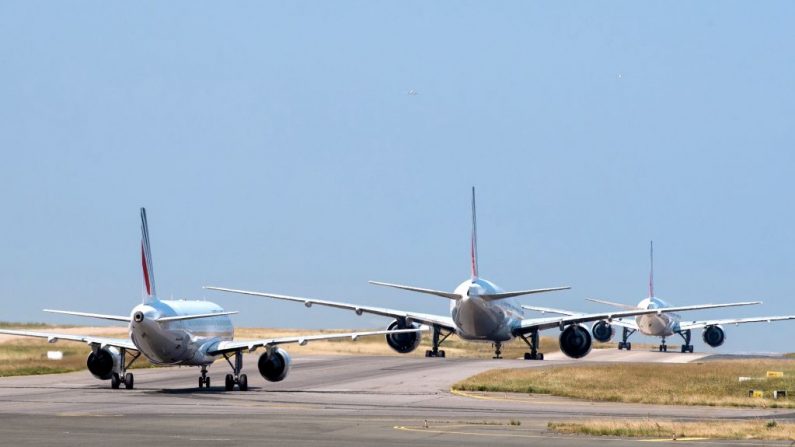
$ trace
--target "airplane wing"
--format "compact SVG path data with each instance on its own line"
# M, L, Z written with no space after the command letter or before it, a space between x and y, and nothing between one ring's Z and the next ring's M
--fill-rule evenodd
M138 348L128 339L119 339L115 338L99 337L84 335L66 334L34 331L20 330L0 329L0 334L12 335L28 337L45 338L49 343L54 343L60 340L83 342L91 345L96 344L102 346L111 346L131 350L138 351Z
M210 286L204 286L205 289L215 290L262 297L281 300L298 302L302 303L307 307L314 305L318 305L338 308L352 310L359 315L366 313L395 318L404 318L411 321L432 326L439 326L448 330L455 331L455 326L451 317L438 315L411 312L385 308L366 306L309 298L242 290Z
M788 320L792 320L795 319L795 315L790 315L786 316L753 317L749 318L731 319L714 320L692 321L688 322L680 321L680 326L681 330L698 329L708 326L719 325L728 325L733 324L737 325L747 323L759 323Z
M384 330L380 331L358 332L338 334L326 334L284 337L276 338L247 341L221 341L214 347L207 352L211 355L219 355L244 349L250 352L262 347L268 347L281 344L296 343L302 346L311 341L338 339L349 338L354 342L360 337L398 333L421 332L429 330L427 326L422 326L416 329Z
M541 330L556 327L562 327L571 324L575 324L601 320L615 321L621 323L619 320L623 318L651 314L657 314L727 307L744 306L749 305L760 304L760 302L740 302L736 303L712 304L701 305L683 306L652 309L637 309L624 311L569 315L561 317L554 317L530 319L524 319L518 328L514 329L514 334L522 334L536 330Z

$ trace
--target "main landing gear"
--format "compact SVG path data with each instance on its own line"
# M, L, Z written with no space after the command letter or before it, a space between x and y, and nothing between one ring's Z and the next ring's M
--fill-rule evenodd
M684 339L684 343L681 347L681 353L693 353L693 345L689 343L691 343L691 330L689 329L684 331L680 331L676 332Z
M622 334L622 340L618 344L618 349L621 350L625 349L629 351L632 346L630 342L627 341L629 337L636 332L636 330L623 327Z
M521 337L530 348L530 352L524 354L524 360L543 360L545 354L538 352L539 335L537 330L530 331L530 333L529 341L525 334L520 334Z
M445 358L445 351L439 349L440 344L444 342L452 333L452 331L448 332L442 336L441 332L441 328L438 326L433 326L432 345L432 349L425 352L425 357L436 357Z
M204 365L201 368L201 376L198 380L199 384L199 388L203 388L204 387L209 388L210 386L210 377L207 376L207 367L208 366Z
M126 389L133 389L134 385L134 377L132 373L126 373L126 371L141 354L139 351L135 354L130 354L132 357L129 362L126 362L127 352L126 348L120 348L121 361L120 364L121 369L119 373L113 372L111 376L111 385L112 389L119 389L122 383Z
M242 350L234 351L234 365L230 360L231 354L222 354L233 370L233 374L227 374L225 378L225 391L232 391L236 383L240 391L248 391L247 377L246 374L240 374L242 367ZM208 387L209 385L209 377L208 380Z

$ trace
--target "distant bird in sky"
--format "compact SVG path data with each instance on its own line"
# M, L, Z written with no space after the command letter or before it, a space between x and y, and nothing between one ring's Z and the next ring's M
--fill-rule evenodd
M408 91L408 95L411 96L416 96L418 93L416 89L411 89Z

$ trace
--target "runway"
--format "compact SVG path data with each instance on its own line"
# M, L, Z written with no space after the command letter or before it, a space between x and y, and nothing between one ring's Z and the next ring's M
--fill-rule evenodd
M793 418L793 410L771 410L657 406L583 402L546 396L508 395L459 395L449 392L450 384L481 371L499 367L535 367L573 362L569 359L552 361L433 359L393 356L301 356L298 349L291 372L283 382L269 384L256 371L256 355L247 356L244 370L249 376L250 391L223 392L223 377L230 369L220 362L209 368L213 386L209 391L197 388L198 368L158 368L133 370L137 382L134 390L111 390L108 382L95 380L88 372L0 379L0 437L5 445L99 445L155 442L159 445L183 445L188 442L245 445L261 444L374 446L415 444L422 445L461 446L486 444L572 446L602 443L614 446L636 445L641 441L563 436L547 433L546 424L551 420L595 418L633 418L655 416L670 418L730 418L763 417ZM697 441L693 444L738 445L760 445L753 442ZM689 441L668 442L681 446ZM662 354L660 361L673 359Z

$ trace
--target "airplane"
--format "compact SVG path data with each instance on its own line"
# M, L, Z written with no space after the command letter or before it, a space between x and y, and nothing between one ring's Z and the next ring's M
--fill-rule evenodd
M682 321L679 315L671 312L667 313L638 315L634 321L628 320L600 321L596 322L592 327L593 338L601 342L608 342L612 340L614 333L613 325L617 326L622 328L622 340L618 344L618 350L632 350L632 344L627 339L637 331L645 335L661 338L661 343L658 347L659 352L667 352L666 338L676 334L682 337L684 343L681 347L681 353L693 352L691 341L692 330L703 329L702 337L703 341L712 348L720 347L725 341L725 331L723 325L759 322L769 322L795 319L795 315L783 316L754 317L750 318ZM635 306L594 299L586 299L589 301L608 305L626 310L641 309L665 309L672 308L669 304L655 296L654 287L654 273L653 240L650 244L650 260L649 295ZM522 306L527 310L573 316L579 313L560 309L555 309L532 306Z
M346 338L356 339L365 336L390 334L398 336L424 329L417 328L395 331L379 331L282 337L249 341L233 341L233 321L228 317L239 312L226 312L218 305L209 301L187 300L161 300L157 298L146 211L141 207L141 228L142 232L141 257L145 292L142 303L134 307L129 316L45 309L46 312L123 322L128 324L129 338L125 339L33 331L1 329L0 334L45 338L51 343L61 340L87 343L92 348L87 360L87 368L94 377L101 380L110 380L112 389L118 389L122 383L126 389L134 389L134 375L126 371L142 354L152 363L158 365L183 365L200 367L199 388L210 387L210 379L207 375L207 367L220 358L224 358L233 371L225 376L225 389L230 392L236 384L240 392L248 389L247 375L241 373L244 352L252 352L259 348L267 350L258 359L258 369L263 378L272 382L282 381L286 376L291 366L290 355L278 345L290 343L306 344L311 341Z
M370 281L371 284L437 296L450 301L450 315L437 315L309 298L212 286L204 286L208 289L303 303L307 307L318 305L352 310L358 315L365 313L378 315L395 319L388 326L389 330L395 329L416 328L421 324L432 328L432 349L426 350L425 357L445 357L445 351L438 348L453 332L465 340L494 343L494 358L501 358L502 343L520 337L528 346L530 350L523 355L526 360L543 360L543 353L538 352L539 331L558 327L561 332L559 338L561 350L571 358L582 358L590 352L592 343L591 334L581 323L596 321L609 321L633 316L702 309L758 304L753 302L701 305L662 309L633 309L616 312L604 312L545 318L525 318L523 308L513 298L521 296L570 289L561 287L506 292L492 282L480 277L478 269L475 191L473 186L471 207L470 278L461 283L451 292L382 282ZM387 334L386 342L396 352L405 354L414 351L420 343L421 335L417 333Z

